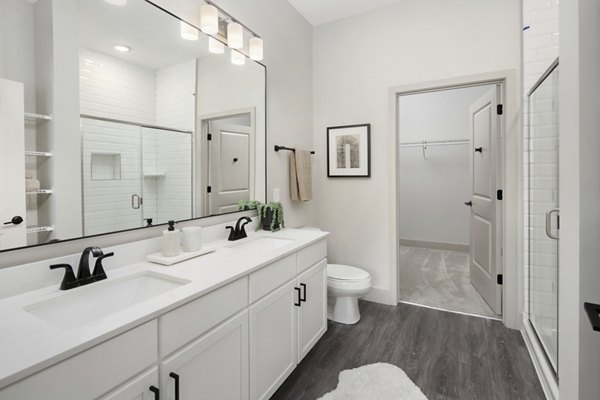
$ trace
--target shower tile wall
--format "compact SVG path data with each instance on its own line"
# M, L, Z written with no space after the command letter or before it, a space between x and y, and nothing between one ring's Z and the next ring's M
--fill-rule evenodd
M523 0L523 46L524 104L525 108L524 119L524 132L527 133L528 119L527 100L526 95L535 83L559 55L559 0ZM527 213L529 200L528 195L529 167L526 163L524 170L525 221L526 221L524 236L525 244L525 276L524 283L525 288L524 305L529 304L529 267L528 263L529 243L529 233L527 223L529 217ZM556 287L556 282L552 282L550 270L540 271L545 272L549 279L530 289L539 293L538 299L547 297L548 291L552 286ZM526 153L524 157L525 162L530 159L528 154L529 150L527 140L525 140L524 147ZM541 308L547 308L554 305L550 301L537 305ZM549 264L536 266L536 268L549 268ZM525 318L529 310L525 306ZM539 187L541 197L543 189Z
M155 71L86 49L80 49L81 114L97 116L148 125L157 125L193 132L195 127L196 60L191 60ZM143 205L137 218L137 226L142 226L142 219L152 218L154 224L165 222L171 219L186 219L192 217L192 135L138 127L119 123L115 126L122 126L125 132L132 128L139 130L138 150L142 155L143 164L140 169L138 178L143 186L139 191L143 198ZM86 170L89 165L89 154L96 148L102 148L103 142L92 143L93 139L108 140L118 143L124 139L104 135L88 138L84 129L84 140L87 144L84 160L84 186L96 188L92 191L85 191L86 203L99 204L104 196L120 194L120 199L129 198L132 194L131 187L105 181L100 184L91 182ZM102 232L116 229L122 216L104 214L102 218L94 218L86 212L86 227L87 231ZM160 177L152 176L158 172L166 174ZM122 163L130 161L128 157L123 157Z

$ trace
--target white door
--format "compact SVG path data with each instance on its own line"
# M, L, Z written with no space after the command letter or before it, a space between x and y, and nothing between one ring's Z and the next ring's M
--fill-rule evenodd
M500 257L501 241L501 227L500 208L496 198L500 183L501 160L500 131L501 116L497 114L497 88L493 87L471 106L469 111L471 138L471 171L473 192L471 200L471 235L470 258L470 278L473 285L497 315L501 315L501 287L498 282L498 274L501 274L501 261Z
M326 331L327 327L327 278L326 271L327 261L323 260L303 273L298 278L298 286L301 290L301 305L298 309L298 364L312 348Z
M253 304L250 308L250 396L252 400L267 399L271 396L295 368L296 364L296 308L295 304L299 304L295 287L295 279Z
M251 159L250 154L252 137L250 127L222 122L211 121L209 129L212 138L209 145L209 185L212 189L208 195L209 214L219 214L228 212L237 211L237 203L244 199L250 199L251 183Z
M248 312L244 311L221 325L161 363L161 400L175 400L179 390L179 399L210 400L216 399L223 400L248 400Z
M154 367L149 371L129 381L117 389L106 396L101 398L103 400L154 400L160 397L154 394L159 388L158 368Z
M24 123L24 91L22 83L4 79L0 79L0 250L23 246L27 245L26 232L25 166Z

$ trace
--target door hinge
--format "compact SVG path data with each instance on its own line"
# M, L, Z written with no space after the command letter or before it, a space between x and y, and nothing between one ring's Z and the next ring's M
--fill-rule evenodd
M503 104L498 104L497 107L497 115L503 115Z
M503 285L503 276L502 274L498 274L497 277L497 284L499 285Z
M212 187L211 186L207 186L207 193L211 193L212 189Z
M207 140L210 141L212 140L212 134L208 133L207 136Z
M497 190L497 200L503 200L503 191L504 190L501 189Z

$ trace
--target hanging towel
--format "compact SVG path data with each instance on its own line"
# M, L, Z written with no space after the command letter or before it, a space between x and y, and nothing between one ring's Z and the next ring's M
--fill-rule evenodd
M312 199L312 183L311 160L311 155L309 151L301 150L298 149L290 153L290 192L292 201L308 201Z

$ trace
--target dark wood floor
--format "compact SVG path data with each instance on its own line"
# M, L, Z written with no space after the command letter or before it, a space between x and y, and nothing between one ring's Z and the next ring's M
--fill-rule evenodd
M501 322L403 304L396 307L367 302L360 302L362 320L353 327L329 322L328 331L274 395L272 399L314 400L337 387L338 374L343 370L378 362L385 362L400 366L430 400L445 399L472 400L541 400L545 398L520 332L505 328Z

